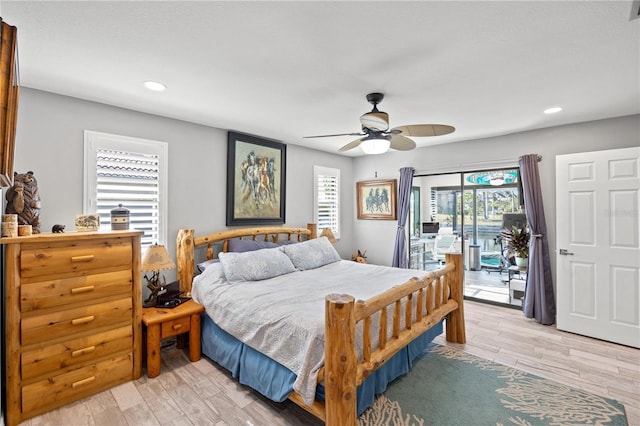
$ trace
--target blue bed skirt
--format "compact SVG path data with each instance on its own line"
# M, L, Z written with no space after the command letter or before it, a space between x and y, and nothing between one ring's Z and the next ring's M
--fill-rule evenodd
M292 371L263 354L244 344L217 326L206 313L202 313L202 351L206 356L231 372L232 376L241 383L254 389L273 401L280 402L286 400L292 391L296 376ZM428 330L395 355L384 365L368 377L358 389L357 400L357 410L358 416L372 404L376 395L384 392L392 381L399 377L408 373L414 362L423 352L429 343L444 330L441 322ZM316 391L316 399L324 400L324 385L319 384Z

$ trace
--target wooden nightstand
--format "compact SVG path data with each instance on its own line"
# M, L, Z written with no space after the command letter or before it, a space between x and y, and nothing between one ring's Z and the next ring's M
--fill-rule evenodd
M174 308L143 308L142 321L145 326L146 338L147 377L153 378L160 374L160 343L162 339L177 335L177 348L185 348L185 333L189 333L189 358L193 363L201 358L201 340L200 313L204 311L204 307L190 300Z

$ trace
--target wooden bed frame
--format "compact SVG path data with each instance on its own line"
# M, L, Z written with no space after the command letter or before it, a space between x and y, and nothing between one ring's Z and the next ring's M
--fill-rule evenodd
M466 342L463 303L463 271L462 254L446 254L446 263L443 268L429 273L421 279L413 278L365 301L355 300L352 296L343 294L330 294L326 296L325 331L325 364L318 374L318 382L324 381L325 401L316 401L310 406L305 403L300 395L294 391L288 398L330 426L355 425L357 420L356 407L356 389L364 380L410 342L441 321L446 318L446 340L460 344ZM193 229L180 229L177 238L177 252L178 274L182 291L190 292L195 268L195 248L206 247L206 259L216 258L216 246L222 245L221 251L227 251L228 239L241 238L277 242L283 239L302 241L304 237L316 238L315 224L309 224L307 228L270 227L237 229L219 232L196 237ZM355 332L356 324L361 321L364 326L362 360L358 360ZM393 313L392 337L387 339L387 306ZM372 330L372 317L379 312L381 317L379 330ZM378 347L372 347L371 339L372 333L378 333L379 341ZM403 316L408 327L400 329L400 323ZM411 302L415 298L417 308L413 309Z

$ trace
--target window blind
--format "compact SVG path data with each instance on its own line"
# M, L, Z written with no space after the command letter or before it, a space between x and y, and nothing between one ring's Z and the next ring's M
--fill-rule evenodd
M315 220L319 234L324 228L330 228L336 238L340 238L340 226L339 219L340 195L339 186L340 170L318 166L314 166L315 188Z
M122 151L116 151L98 148L96 154L96 208L100 218L101 227L110 228L110 211L121 204L130 211L130 228L144 231L142 242L143 246L152 244L158 241L159 235L159 203L160 199L159 180L159 156L155 155Z

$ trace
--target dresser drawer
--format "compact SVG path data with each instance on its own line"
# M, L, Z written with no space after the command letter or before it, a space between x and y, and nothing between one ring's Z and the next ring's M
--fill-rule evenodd
M120 294L125 295L131 294L133 278L130 268L121 271L62 279L54 279L21 285L21 311L24 312L36 309L40 309L77 303Z
M23 380L40 376L58 370L62 371L68 368L93 359L97 359L120 352L131 350L132 340L132 326L125 326L86 337L74 339L28 351L22 354L21 373Z
M132 301L130 297L117 300L74 308L61 311L51 312L46 314L23 317L21 323L21 337L23 346L42 342L93 330L110 325L127 321L132 323Z
M171 321L163 322L161 325L161 339L184 333L190 332L190 315L185 317L179 318Z
M69 402L97 392L102 389L132 379L133 359L130 353L108 359L92 365L68 372L52 376L37 382L22 387L22 411L28 415L31 411L35 414L46 411Z
M20 252L20 269L22 278L45 276L50 276L58 274L67 274L104 268L111 268L120 266L130 268L132 259L132 249L130 240L108 239L104 238L94 241L81 241L72 245L61 245L51 244L26 248Z

